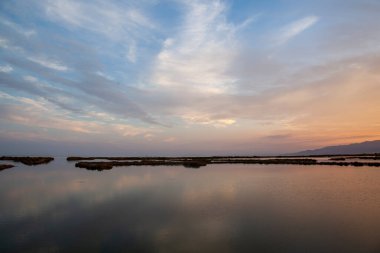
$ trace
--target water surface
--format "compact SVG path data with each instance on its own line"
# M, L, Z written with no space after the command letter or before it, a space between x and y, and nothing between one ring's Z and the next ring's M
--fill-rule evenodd
M18 164L16 168L0 171L0 252L374 252L380 252L380 169L367 167L310 166L294 165L210 165L196 169L187 169L181 166L141 167L116 167L108 171L90 171L73 167L74 163L66 162L62 157L49 164L31 167Z

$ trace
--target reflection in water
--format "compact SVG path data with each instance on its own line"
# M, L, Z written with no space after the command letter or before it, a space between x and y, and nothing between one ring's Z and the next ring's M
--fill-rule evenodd
M180 166L160 167L118 167L110 171L96 172L78 169L60 158L50 164L31 168L20 166L0 173L0 252L150 252L380 252L380 170L373 168L360 168L278 165L210 165L199 170L190 170Z

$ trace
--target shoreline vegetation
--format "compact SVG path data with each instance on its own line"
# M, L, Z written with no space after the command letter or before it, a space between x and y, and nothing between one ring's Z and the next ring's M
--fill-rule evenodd
M0 171L7 169L9 169L13 167L14 167L14 165L6 164L0 164Z
M373 154L337 155L322 155L300 156L220 156L198 157L87 157L71 156L66 158L67 161L76 162L74 167L84 168L88 170L98 170L96 171L108 170L118 166L183 166L187 168L192 168L196 169L211 164L260 164L267 165L271 164L296 165L322 165L351 166L360 167L365 166L376 167L380 167L380 162L376 162L380 159L380 152ZM52 157L32 157L28 156L24 157L6 156L1 156L0 160L7 161L19 162L29 166L51 163L55 159ZM0 170L8 169L14 167L14 165L8 164L0 164Z
M325 155L303 156L221 156L199 157L74 157L76 156L67 157L67 161L72 161L76 162L75 167L84 168L90 170L109 170L117 166L183 166L187 168L199 168L211 164L273 164L296 165L326 165L349 166L361 167L364 166L380 167L380 162L350 161L346 159L379 160L380 160L380 154L374 154L337 155ZM326 160L320 161L312 158L330 158ZM109 160L107 161L95 161L97 160Z
M54 158L52 157L29 157L31 156L23 157L6 156L2 156L1 158L0 156L0 160L8 161L19 162L29 166L44 164L46 164L54 160Z

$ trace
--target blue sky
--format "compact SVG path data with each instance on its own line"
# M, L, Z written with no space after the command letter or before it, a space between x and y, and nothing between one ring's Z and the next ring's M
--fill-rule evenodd
M185 155L220 154L263 154L291 152L301 149L380 138L380 102L380 78L378 70L380 66L380 2L375 0L285 1L201 0L79 1L64 0L20 1L0 2L0 128L1 152L5 154L51 154L55 155L78 154Z

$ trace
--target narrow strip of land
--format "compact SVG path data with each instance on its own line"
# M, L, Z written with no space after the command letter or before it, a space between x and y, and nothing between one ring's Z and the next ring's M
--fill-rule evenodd
M320 160L308 158L310 156L300 157L294 157L276 156L272 157L248 156L222 156L200 157L68 157L67 161L79 161L74 166L81 168L85 168L89 170L107 170L111 169L115 166L182 166L192 168L199 168L211 164L275 164L308 165L326 165L349 166L367 166L380 167L380 162L350 161L347 159L358 159L358 157L366 157L362 159L377 160L377 155L361 154L353 156L344 155L324 156L319 156L314 158L326 158L326 160ZM100 160L108 160L106 161L95 161Z
M14 167L14 165L6 164L0 164L0 171Z
M24 157L5 156L1 156L3 157L0 157L0 160L4 160L9 161L19 162L29 166L34 165L46 164L54 160L54 158L52 157L28 157L30 156Z

